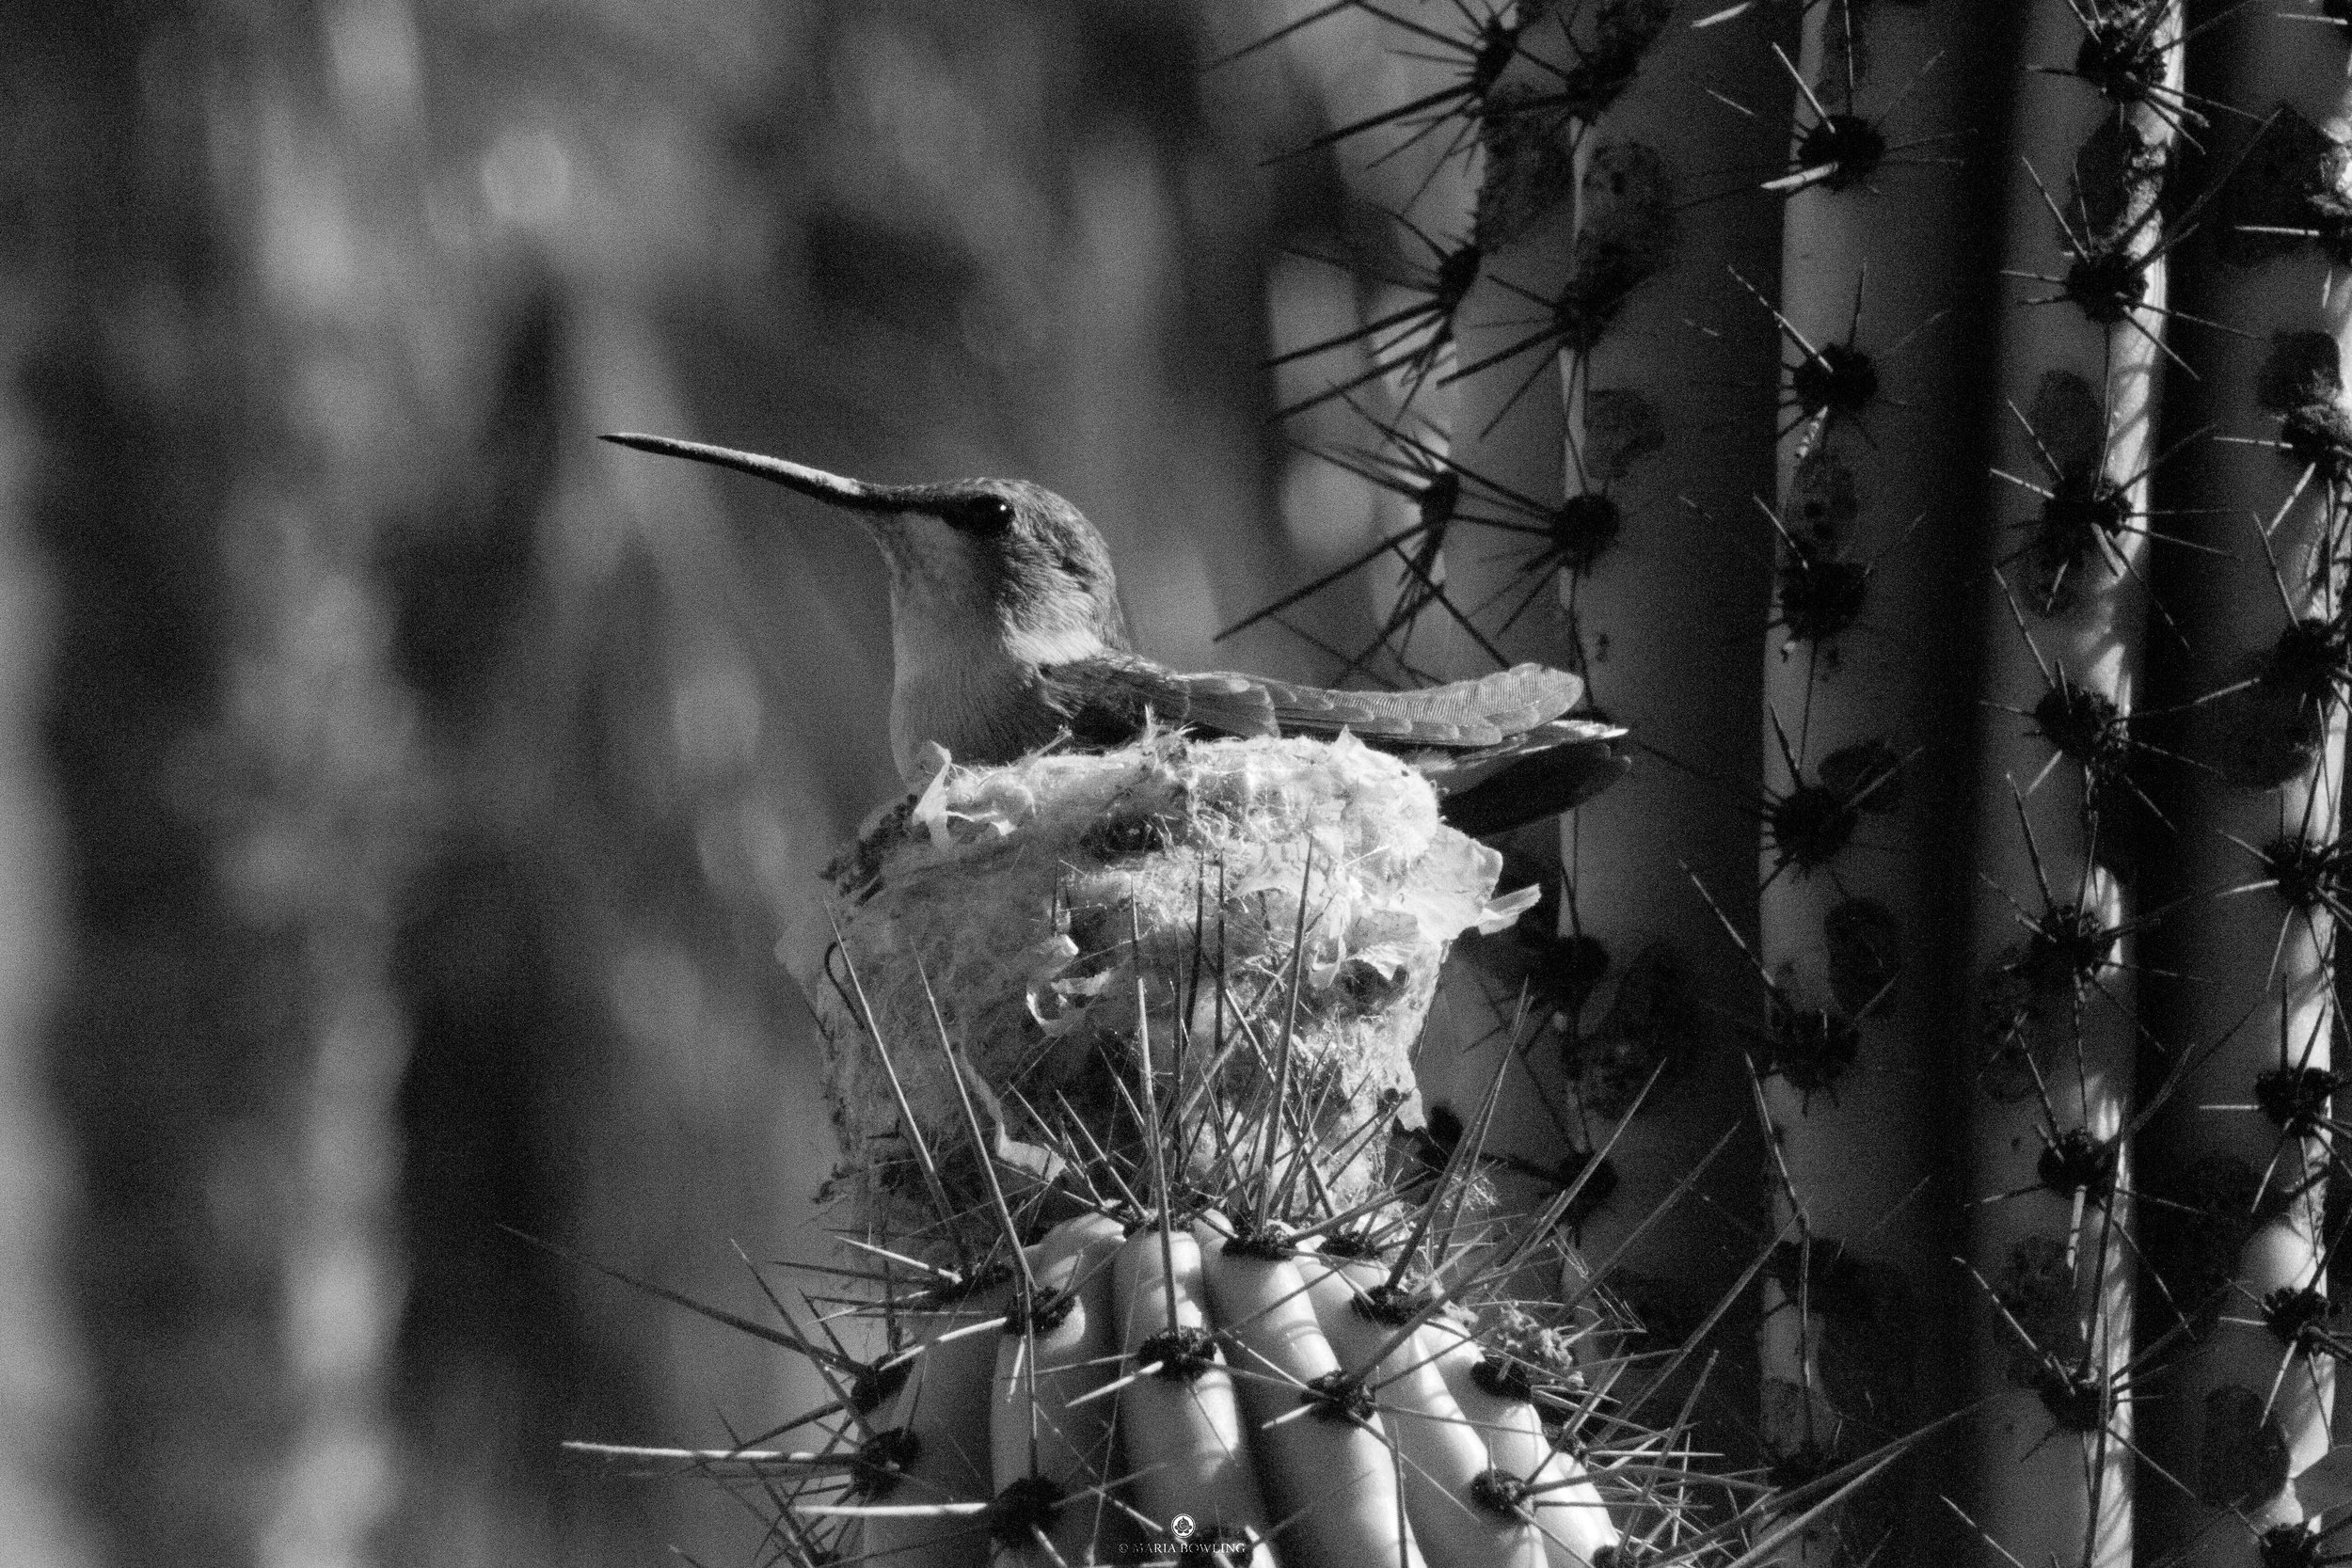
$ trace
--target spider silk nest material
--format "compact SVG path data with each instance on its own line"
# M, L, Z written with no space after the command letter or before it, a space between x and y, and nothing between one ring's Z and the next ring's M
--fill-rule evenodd
M1262 1139L1283 1039L1289 1039L1284 1152L1314 1142L1323 1203L1345 1208L1379 1181L1386 1119L1414 1088L1410 1058L1450 944L1463 930L1502 930L1538 897L1533 887L1496 898L1501 854L1440 823L1434 788L1406 764L1343 733L1337 737L1191 741L1167 733L1104 754L1045 752L997 768L942 765L919 792L888 810L832 868L840 940L813 999L831 1052L830 1093L849 1191L867 1224L901 1236L934 1227L932 1198L908 1139L890 1069L960 1211L981 1197L973 1139L942 1036L961 1056L980 1123L1004 1168L1051 1181L1090 1138L1115 1154L1136 1144L1138 980L1174 1176L1206 1183L1234 1147ZM1303 962L1294 962L1304 890Z

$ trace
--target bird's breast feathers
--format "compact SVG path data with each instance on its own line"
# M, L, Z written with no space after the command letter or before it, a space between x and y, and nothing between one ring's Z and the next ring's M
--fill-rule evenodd
M961 761L984 764L1009 762L1057 735L1061 722L1039 689L1039 665L1091 657L1103 648L1099 636L1073 627L1016 632L993 626L977 617L928 617L894 615L893 754L903 775L914 773L925 742L936 741Z

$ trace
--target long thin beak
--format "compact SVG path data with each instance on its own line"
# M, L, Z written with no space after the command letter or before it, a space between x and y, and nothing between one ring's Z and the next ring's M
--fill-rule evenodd
M604 435L599 438L633 450L706 463L767 479L803 495L849 510L872 513L895 513L908 510L914 499L910 493L913 487L882 485L839 476L778 458L685 440L647 435L624 433Z

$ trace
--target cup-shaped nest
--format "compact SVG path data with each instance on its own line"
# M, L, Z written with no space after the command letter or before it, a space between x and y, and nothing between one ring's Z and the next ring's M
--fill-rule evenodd
M1195 742L1166 735L1105 754L1044 753L995 768L943 767L921 792L888 811L834 866L839 939L813 997L832 1053L831 1091L849 1192L874 1228L903 1239L997 1232L979 1148L988 1148L997 1186L1058 1184L1104 1198L1166 1177L1181 1196L1219 1202L1242 1178L1287 1184L1326 1213L1377 1196L1391 1119L1413 1088L1412 1053L1450 942L1466 929L1501 930L1536 897L1533 889L1497 899L1501 855L1440 823L1432 786L1406 764L1343 735L1335 740L1276 738Z

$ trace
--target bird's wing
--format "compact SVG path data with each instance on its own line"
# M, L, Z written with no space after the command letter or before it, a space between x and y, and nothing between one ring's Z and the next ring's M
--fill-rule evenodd
M1626 732L1600 721L1561 717L1582 695L1582 682L1567 673L1527 664L1477 680L1410 692L1346 692L1295 686L1234 673L1184 673L1131 655L1108 652L1091 658L1040 668L1037 677L1048 703L1077 741L1111 748L1134 740L1152 721L1241 736L1339 731L1343 726L1404 755L1442 791L1444 819L1475 837L1568 810L1620 777L1629 765L1614 744Z
M1038 673L1048 702L1077 738L1089 744L1117 745L1140 733L1147 709L1161 722L1248 737L1283 733L1334 734L1343 728L1386 750L1478 750L1501 746L1553 721L1581 699L1584 683L1573 673L1529 663L1472 680L1409 691L1354 691L1308 687L1234 672L1182 673L1135 656L1107 652L1087 659L1042 667Z
M1345 727L1365 739L1397 750L1418 748L1475 749L1498 746L1559 718L1582 699L1583 682L1573 673L1528 662L1478 679L1406 691L1343 691L1263 680L1276 721L1283 732L1330 733Z
M1109 652L1089 658L1040 667L1038 678L1047 702L1078 741L1089 745L1117 747L1142 734L1148 715L1162 725L1201 728L1239 737L1277 735L1276 706L1265 683L1254 677L1226 673L1184 673L1136 656Z

